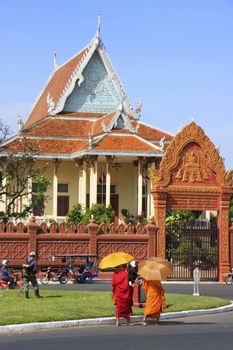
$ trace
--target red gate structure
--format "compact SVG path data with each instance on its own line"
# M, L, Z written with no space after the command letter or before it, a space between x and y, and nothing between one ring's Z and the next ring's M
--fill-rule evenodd
M229 272L230 262L229 213L229 204L230 198L233 193L232 180L233 170L225 172L224 162L217 149L204 132L194 121L181 130L174 138L167 148L160 164L159 169L151 169L150 174L152 181L152 194L153 196L156 224L159 230L158 235L158 248L157 255L166 258L166 209L179 210L196 210L217 211L218 229L219 235L218 240L219 244L218 251L218 277L219 281L223 280L225 273Z

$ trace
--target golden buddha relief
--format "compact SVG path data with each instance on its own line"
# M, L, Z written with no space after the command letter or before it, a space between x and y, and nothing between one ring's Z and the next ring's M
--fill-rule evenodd
M205 161L202 156L202 152L196 149L190 149L184 156L182 164L175 177L178 180L182 182L190 183L194 183L207 182L205 181L209 179L208 169L207 171L206 159Z

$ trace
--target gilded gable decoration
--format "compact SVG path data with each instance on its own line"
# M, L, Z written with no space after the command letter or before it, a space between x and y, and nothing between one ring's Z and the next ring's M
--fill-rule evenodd
M164 150L165 142L165 136L163 136L160 140L159 142L159 146L162 151Z
M227 187L231 187L233 170L228 172L225 171L224 162L218 150L206 135L201 127L199 127L194 121L181 130L172 141L169 145L166 150L159 169L150 169L150 175L152 179L153 187L166 187L172 184L196 186L201 183L214 186Z
M55 103L52 98L52 97L48 91L47 97L48 113L50 114L54 111L55 107Z
M101 125L103 130L106 133L110 133L114 128L116 129L120 127L118 126L122 126L122 128L127 129L132 133L134 134L138 132L139 124L137 124L134 128L129 118L125 112L124 113L124 108L122 108L122 104L121 104L119 109L116 112L112 118L111 122L107 126L103 121Z
M135 120L139 120L141 116L141 113L142 103L141 99L140 99L137 104L135 108L134 110L133 108L132 115L133 113L133 117Z

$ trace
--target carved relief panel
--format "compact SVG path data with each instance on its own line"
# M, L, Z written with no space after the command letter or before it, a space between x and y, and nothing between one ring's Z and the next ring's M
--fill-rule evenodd
M108 242L104 243L104 242L98 244L98 257L99 261L107 255L117 251L123 251L128 253L134 256L136 260L145 260L147 257L147 252L148 244L146 241L145 243L141 242L124 242L120 243L116 242Z
M195 142L190 143L182 150L179 163L177 167L172 171L171 182L170 184L189 185L194 185L207 184L216 185L216 175L211 169L211 164L208 156L202 148Z

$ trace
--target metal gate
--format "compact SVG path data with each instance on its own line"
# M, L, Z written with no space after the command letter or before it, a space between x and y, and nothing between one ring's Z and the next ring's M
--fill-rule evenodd
M188 280L193 278L193 271L197 266L200 270L202 280L218 280L218 231L217 224L202 220L195 220L193 221L180 221L167 226L166 231L166 256L173 264L173 273L171 277L173 279Z

